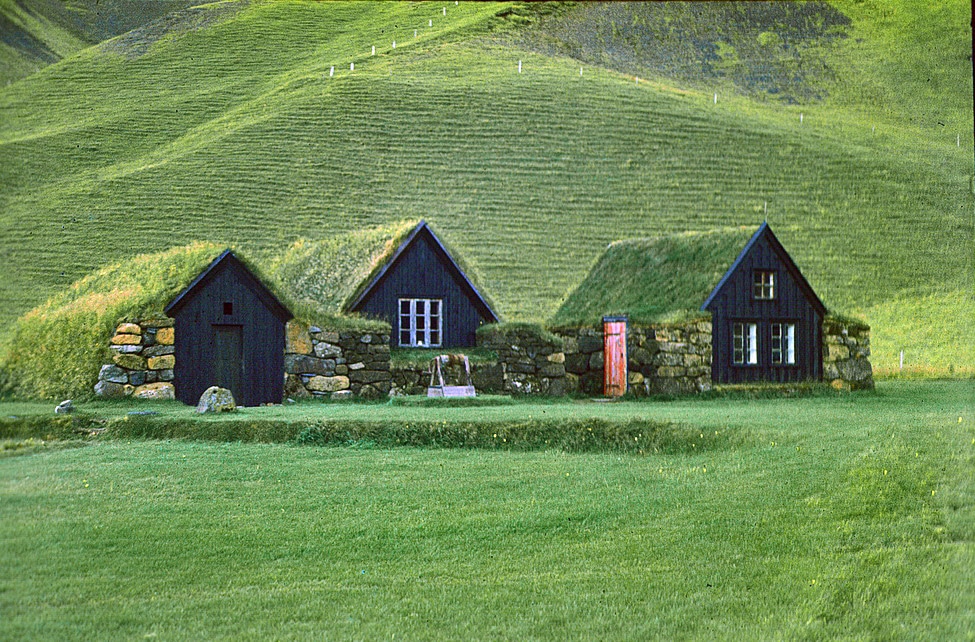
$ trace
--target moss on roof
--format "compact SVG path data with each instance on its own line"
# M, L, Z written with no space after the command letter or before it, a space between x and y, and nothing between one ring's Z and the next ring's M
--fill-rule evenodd
M278 282L304 304L318 309L324 313L335 315L341 314L346 306L381 268L420 221L411 220L334 236L321 240L298 239L280 255L270 261L269 268Z
M631 320L640 323L663 323L708 316L699 308L735 260L758 227L747 227L721 228L703 232L689 232L653 238L622 240L611 244L579 286L570 294L548 324L556 329L597 324L604 315L627 314Z

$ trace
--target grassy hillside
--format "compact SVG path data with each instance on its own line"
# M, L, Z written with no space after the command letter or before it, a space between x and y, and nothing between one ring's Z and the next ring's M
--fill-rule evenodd
M126 32L152 22L170 12L193 4L192 0L141 0L137 2L122 0L0 0L0 87L9 84L100 41Z
M934 295L965 311L972 304L972 150L955 139L970 141L971 83L938 87L953 97L934 103L951 127L908 120L837 88L828 101L788 106L728 93L714 105L711 91L658 78L653 83L565 57L537 54L510 44L514 18L506 4L443 4L251 3L216 6L84 51L0 91L0 259L5 277L0 284L0 322L4 324L100 264L200 239L235 245L259 255L275 253L299 237L321 239L342 231L420 217L430 220L483 276L483 283L508 319L546 320L609 242L622 238L759 223L766 215L821 297L834 307L865 312L894 300L906 302L874 336L906 331L922 298L902 292ZM864 37L848 64L836 54L834 73L851 84L885 56L902 73L924 73L926 66L901 61L923 46L895 39L898 30L863 10L852 18L847 43ZM958 8L929 15L955 45ZM951 316L936 317L941 337L958 337L964 328ZM941 66L953 80L971 62L946 55Z

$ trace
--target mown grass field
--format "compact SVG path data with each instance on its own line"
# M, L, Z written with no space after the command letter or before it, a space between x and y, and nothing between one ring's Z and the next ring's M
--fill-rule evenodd
M960 51L960 5L922 15L909 3L894 3L894 9L837 5L854 17L849 38L831 56L838 79L824 102L789 106L737 95L721 83L717 105L706 87L684 87L663 77L638 82L626 72L535 53L511 44L511 26L495 16L511 5L468 3L443 8L440 4L255 3L223 5L208 18L132 34L80 53L0 90L0 261L0 323L5 324L100 264L198 239L237 245L258 255L278 253L298 236L321 240L334 233L421 216L431 221L483 277L483 284L507 320L547 320L609 242L622 238L761 222L765 215L827 305L874 320L875 359L889 365L901 348L918 357L914 365L941 373L975 369L968 313L972 310L971 64ZM924 17L931 25L931 41L902 38L906 26ZM938 86L905 96L889 91L891 73L904 74L906 88ZM912 331L920 314L930 321L933 342L918 340ZM956 311L961 314L930 314L931 306Z
M652 418L735 435L706 449L651 455L403 448L333 447L98 438L90 442L6 445L0 460L0 637L7 639L205 638L628 639L721 638L971 639L975 626L975 417L971 382L885 382L875 394L762 400L722 399L585 405L605 419ZM397 421L436 417L451 423L499 413L577 413L580 404L525 404L444 410L363 404L252 410L256 413L314 412ZM3 415L31 412L29 404L2 404Z

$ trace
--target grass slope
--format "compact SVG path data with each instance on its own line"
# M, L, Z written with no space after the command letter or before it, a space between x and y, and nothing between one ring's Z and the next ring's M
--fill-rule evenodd
M905 291L935 294L958 308L972 305L971 150L943 127L889 116L869 105L865 115L839 101L792 107L760 104L733 94L714 104L708 91L648 83L588 65L581 77L576 60L537 55L487 37L507 5L463 3L442 13L440 4L256 3L205 20L198 15L163 38L153 32L84 51L0 92L0 159L0 255L5 277L0 285L0 321L6 322L99 264L201 238L266 254L302 236L316 240L343 231L420 217L430 220L477 269L505 318L543 320L550 316L608 243L621 238L758 223L768 202L770 220L820 296L842 309L861 312L894 299L907 304L891 329L874 325L875 336L904 331L921 298L896 296ZM863 56L909 57L918 43L895 45L885 24L856 18L852 28L871 40ZM942 336L962 336L956 318L938 319ZM971 99L963 83L946 105L954 111ZM931 13L935 22L955 21L955 11ZM952 59L943 64L955 71L971 63Z
M0 612L0 637L7 639L165 638L304 639L314 638L511 639L966 639L974 627L971 570L975 564L975 490L970 472L975 462L971 383L889 383L875 394L825 398L597 405L604 417L638 410L652 419L689 422L704 431L735 435L734 447L650 456L461 450L330 448L158 441L110 441L71 450L34 441L4 448L0 463ZM529 404L505 408L456 408L444 421L462 421L489 412L541 413L561 406ZM429 418L435 409L358 406L359 412L395 410Z

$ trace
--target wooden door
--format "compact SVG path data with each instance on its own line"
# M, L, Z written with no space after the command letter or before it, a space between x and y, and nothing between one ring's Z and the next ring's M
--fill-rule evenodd
M243 359L243 340L242 325L213 325L215 343L214 360L214 385L229 389L232 393L237 404L243 405L246 401L243 397L244 368Z
M604 317L603 321L604 345L604 395L612 397L619 397L625 394L627 387L627 358L626 339L627 321L626 317Z

